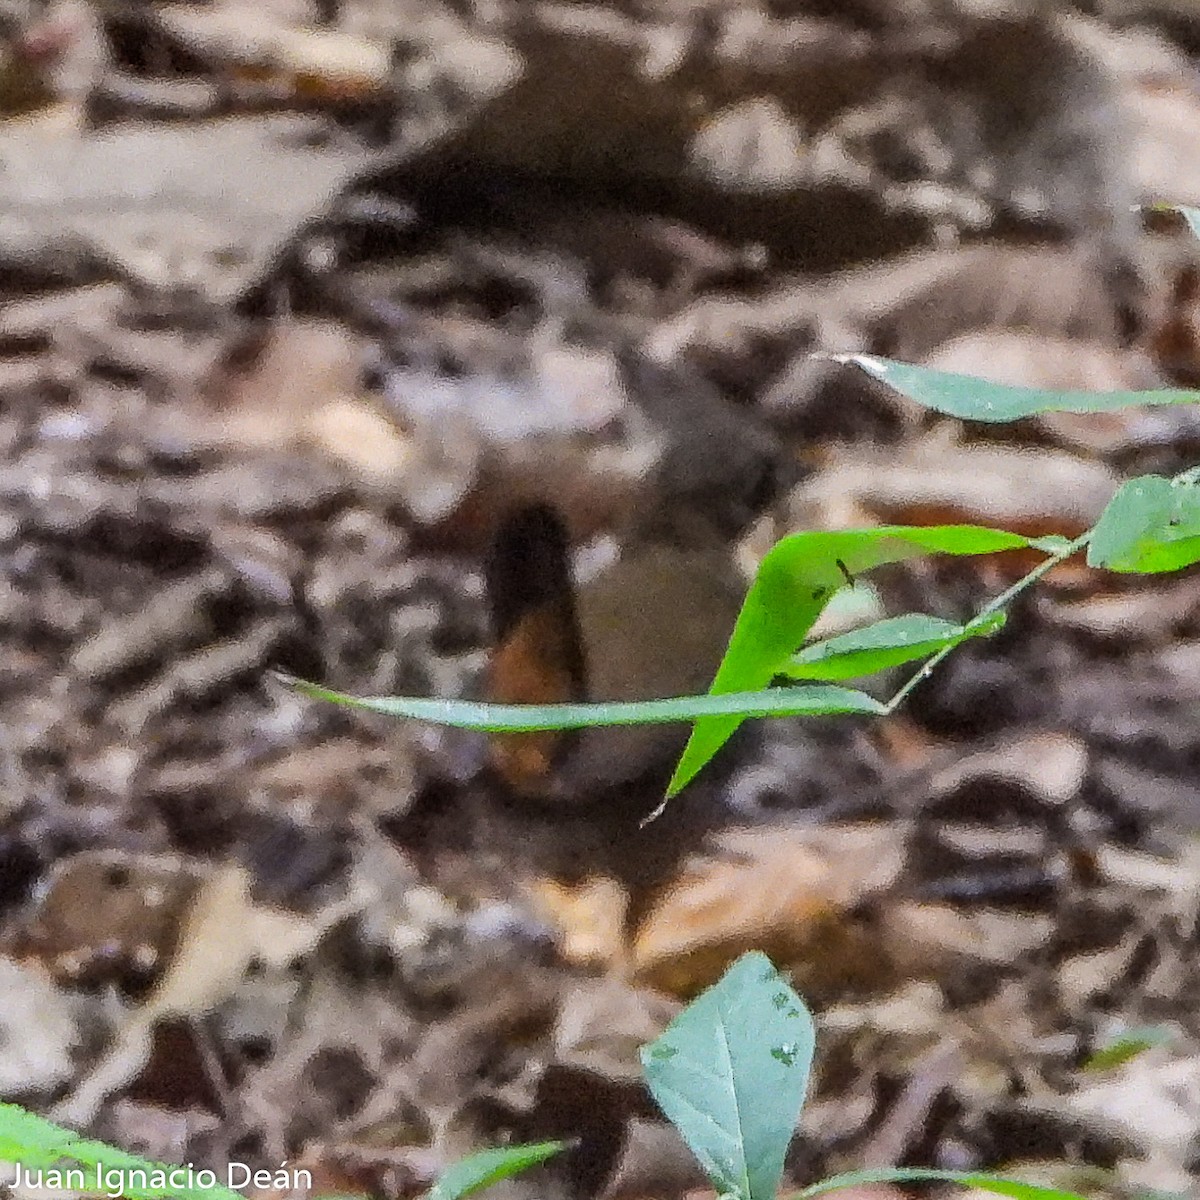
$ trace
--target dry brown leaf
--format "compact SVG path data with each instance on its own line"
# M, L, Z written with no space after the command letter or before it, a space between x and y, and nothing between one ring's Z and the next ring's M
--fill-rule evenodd
M314 412L306 423L306 431L315 443L352 470L365 483L385 486L399 480L412 459L412 447L393 421L380 409L363 398L345 398L326 403Z
M1044 449L960 444L943 430L899 451L858 446L838 449L823 470L799 488L793 498L793 520L797 528L842 528L847 510L867 509L884 521L903 524L976 523L1037 535L1056 533L1074 537L1092 527L1121 482L1118 475L1106 467L1063 452Z
M169 5L158 8L155 15L162 30L214 68L237 68L253 80L283 85L298 97L330 101L363 100L382 93L388 85L390 70L390 47L385 41L335 30L300 28L285 24L267 8L258 4L225 3L203 8L186 5Z
M201 886L183 924L178 949L168 971L141 1010L146 1020L166 1015L198 1016L211 1010L230 994L256 955L270 962L285 962L315 944L320 931L314 920L257 907L250 902L250 875L241 867L227 867L216 870Z
M56 1119L72 1125L87 1125L107 1096L133 1079L149 1061L156 1022L165 1017L195 1018L213 1010L233 993L253 959L259 958L269 965L282 965L311 948L331 926L364 904L366 897L356 896L309 917L255 905L250 898L250 875L239 865L218 866L201 884L182 924L173 961L144 1004L132 1012L99 1062L55 1109Z
M1129 971L1137 971L1137 961L1143 951L1143 939L1135 927L1118 944L1068 958L1058 968L1056 981L1059 996L1068 1011L1082 1013L1091 1010L1107 995L1127 990Z
M610 977L579 982L563 998L553 1035L555 1061L595 1073L609 1079L637 1081L643 1077L639 1054L640 1048L656 1038L678 1011L678 1006L658 993L635 987L618 978Z
M1000 384L1051 390L1080 390L1093 391L1138 390L1162 386L1162 380L1150 361L1138 351L1116 348L1106 343L1020 330L989 328L969 332L940 345L922 359L923 364L937 370L978 376ZM1128 424L1129 414L1087 414L1087 420L1095 424L1100 416L1121 416Z
M580 967L599 967L621 969L627 960L628 952L625 939L625 929L629 898L623 887L612 878L597 875L575 886L548 879L536 881L529 886L536 908L557 933L561 953L566 961Z
M890 954L869 926L853 918L851 909L896 882L903 864L903 842L894 829L875 826L847 826L816 830L744 830L722 838L718 853L688 865L640 925L632 948L635 977L675 994L691 994L716 979L729 961L752 947L766 951L782 968L794 971L798 987L807 994L828 993L852 985L884 986L894 978Z
M635 1118L627 1123L624 1146L600 1200L653 1200L660 1197L687 1195L698 1200L707 1193L701 1190L704 1180L699 1164L676 1129L667 1123ZM707 1196L715 1200L715 1193L709 1191Z
M763 345L797 348L816 342L818 348L842 351L866 350L883 341L893 356L913 362L956 337L981 328L1005 327L1055 336L1067 335L1103 341L1113 337L1111 309L1099 268L1084 255L1056 248L978 244L970 246L917 251L835 275L827 284L780 286L756 299L703 298L658 327L647 340L647 354L663 363L690 354L717 361L749 358Z
M721 110L704 123L694 136L690 149L691 164L698 172L727 185L769 189L797 186L810 175L803 132L777 98L760 98L746 100Z
M1142 203L1155 204L1167 195L1175 202L1189 204L1200 202L1200 143L1197 132L1200 127L1200 106L1193 86L1165 89L1140 88L1133 91L1127 101L1132 133L1132 169Z
M916 769L925 765L940 746L919 724L902 713L892 713L875 724L873 732L891 761L900 769Z
M0 957L0 992L4 997L3 1009L0 1013L0 1094L7 1096L51 1089L69 1079L74 1069L72 1054L80 1038L77 1018L66 995L36 963L18 963L7 957Z
M356 146L313 144L312 134L321 132L317 119L287 113L174 124L132 122L92 135L51 139L18 123L0 126L0 150L7 167L0 179L0 250L6 261L55 258L65 244L85 250L88 258L115 265L119 273L152 288L196 289L214 301L230 301L255 281L298 227L323 209L346 182L371 159L371 153Z
M1077 798L1087 776L1090 759L1088 747L1082 739L1066 734L1046 732L1002 739L968 754L947 753L938 757L931 767L918 770L910 784L903 789L899 798L904 810L911 812L930 804L940 805L939 812L965 787L981 779L1011 780L1055 809Z
M1049 609L1049 616L1055 624L1100 638L1117 641L1123 645L1165 642L1186 621L1190 619L1197 606L1197 598L1190 588L1166 587L1144 587L1134 591L1088 597L1081 600L1060 603Z
M365 343L343 325L323 320L292 319L274 326L253 354L251 364L228 370L214 380L210 388L219 403L218 427L224 442L252 447L316 449L345 466L362 486L392 493L401 487L411 488L410 476L421 458L413 441L361 385L361 373L366 354Z
M1182 1168L1194 1144L1195 1132L1200 1123L1200 1056L1175 1058L1167 1047L1160 1047L1146 1051L1103 1078L1087 1082L1073 1092L1056 1100L1066 1111L1105 1126L1132 1140L1147 1157L1166 1159Z
M909 976L931 975L945 979L965 960L1001 967L1007 966L1043 946L1055 927L1052 918L1022 913L1014 914L984 909L965 911L950 905L901 901L887 907L879 919L896 960Z
M17 938L21 954L36 957L60 979L98 978L131 970L140 975L154 971L176 942L180 921L196 895L201 872L180 857L131 854L119 851L87 851L59 860L52 871L30 922Z
M269 447L292 444L306 436L310 423L326 404L339 404L360 395L360 375L366 344L341 324L313 319L289 319L271 326L260 344L249 348L248 363L238 363L214 379L210 387L220 405L216 419L223 440L252 447Z

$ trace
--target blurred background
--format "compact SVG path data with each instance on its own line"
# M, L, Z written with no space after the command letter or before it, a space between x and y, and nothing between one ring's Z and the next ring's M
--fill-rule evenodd
M868 352L1026 386L1110 390L1200 382L1200 244L1154 202L1200 203L1200 5L1187 0L1004 3L999 0L247 0L3 2L0 23L0 1095L159 1159L312 1169L319 1193L412 1196L459 1153L508 1138L578 1135L579 1147L509 1194L671 1200L704 1184L640 1086L635 1049L743 949L766 949L813 1004L820 1028L815 1089L788 1166L797 1184L827 1170L894 1163L1023 1169L1095 1196L1184 1195L1200 1175L1200 734L1200 593L1192 572L1132 581L1065 566L1021 601L1001 633L963 647L889 719L759 723L659 823L640 829L664 782L652 774L614 798L585 776L558 805L509 794L478 741L317 705L270 681L272 667L362 694L479 695L492 641L483 565L501 517L519 503L554 502L587 580L642 536L646 513L685 514L744 488L755 502L717 538L722 563L746 572L783 531L948 520L1078 536L1129 474L1178 471L1200 460L1200 420L1185 407L974 426L928 414L815 351ZM965 621L1031 562L926 560L859 583L826 619L827 630L912 610ZM645 686L619 647L589 648L592 692ZM1149 1049L1105 1068L1092 1057L1132 1029ZM762 494L739 466L749 446L779 468Z

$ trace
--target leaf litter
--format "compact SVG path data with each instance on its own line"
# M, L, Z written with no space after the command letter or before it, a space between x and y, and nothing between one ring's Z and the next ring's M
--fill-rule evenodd
M727 774L639 833L659 791L548 815L500 801L473 742L321 708L264 682L278 668L360 694L474 695L485 652L479 561L497 505L550 492L563 504L585 571L621 540L678 433L702 408L713 430L755 408L809 476L786 501L778 530L948 519L1071 534L1090 523L1121 478L1172 474L1196 461L1195 416L1182 407L1088 425L1055 417L985 428L940 419L810 352L893 357L1034 387L1196 385L1195 249L1175 228L1127 216L1132 203L1190 196L1178 164L1195 160L1190 15L1021 16L986 5L739 7L706 17L688 3L598 6L288 5L118 8L65 1L3 7L0 370L0 795L0 960L13 997L0 1032L24 1066L3 1095L157 1158L308 1165L327 1191L415 1196L452 1157L507 1139L581 1139L509 1194L563 1197L681 1195L694 1185L633 1071L631 1053L745 949L771 949L818 1011L814 1098L783 1174L798 1187L822 1172L890 1162L1095 1168L1110 1194L1195 1189L1195 800L1196 617L1187 576L1129 580L1063 570L991 636L967 642L889 723L757 724L733 751ZM913 561L872 578L882 615L919 613L960 628L1008 578L986 561ZM1119 1031L1169 1025L1173 1035L1100 1076L1083 1068ZM30 74L29 46L58 48ZM1118 112L1141 130L1127 153Z

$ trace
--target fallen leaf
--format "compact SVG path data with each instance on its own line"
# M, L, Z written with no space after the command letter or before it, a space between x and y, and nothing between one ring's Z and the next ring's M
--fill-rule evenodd
M619 968L627 958L625 928L629 897L623 887L613 878L595 876L575 886L549 879L537 881L529 885L536 908L557 932L560 951L566 961L580 967Z
M6 261L51 258L66 244L78 245L123 276L153 288L195 287L215 303L232 300L257 279L295 231L333 199L338 190L371 160L371 152L352 145L312 144L321 127L314 119L280 114L167 125L131 122L93 135L52 139L16 124L0 125L0 150L7 168L0 177L0 256Z
M363 904L364 897L352 897L309 917L255 905L250 898L250 875L239 865L218 866L201 882L179 932L176 952L167 970L144 1003L131 1013L100 1060L54 1110L54 1119L69 1125L87 1125L108 1096L134 1078L149 1060L156 1023L164 1017L196 1018L212 1011L232 994L256 957L269 965L282 965L312 948L327 929Z
M5 999L0 1019L0 1047L4 1048L0 1062L0 1093L9 1098L29 1092L48 1091L69 1079L74 1071L73 1052L79 1040L77 1020L67 996L36 963L18 963L9 958L0 957L0 985Z
M1074 538L1093 526L1121 482L1117 474L1106 467L1063 452L1043 449L960 444L947 438L944 431L901 450L857 446L836 450L823 470L794 493L792 518L800 528L835 528L848 504L872 512L880 521L904 524L972 523L996 526L1019 533L1038 536L1055 533Z
M895 883L904 860L903 843L893 830L876 826L837 826L819 830L742 830L721 838L714 855L691 862L642 921L632 948L635 977L676 995L690 995L715 980L733 958L752 948L762 948L782 970L793 970L798 988L806 995L827 994L852 985L884 986L894 977L890 953L868 925L855 920L850 910Z

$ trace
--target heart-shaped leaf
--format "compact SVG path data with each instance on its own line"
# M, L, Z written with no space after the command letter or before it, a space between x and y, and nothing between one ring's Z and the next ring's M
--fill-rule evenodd
M775 1200L785 1156L807 1088L814 1044L814 1024L802 1001L763 953L749 952L737 960L719 981L685 1008L659 1038L641 1051L648 1087L666 1115L675 1124L720 1194L743 1200Z

